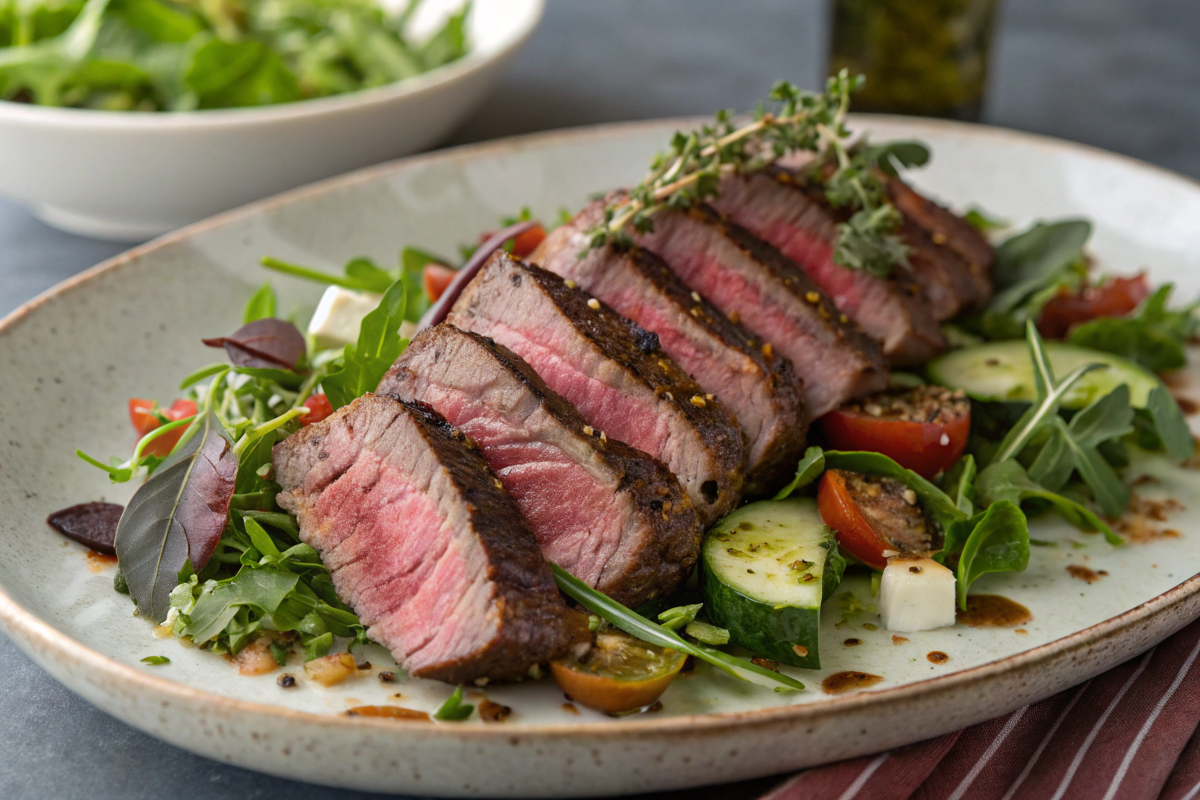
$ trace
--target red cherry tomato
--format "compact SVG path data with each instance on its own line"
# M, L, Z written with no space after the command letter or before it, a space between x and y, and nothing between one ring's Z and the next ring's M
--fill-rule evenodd
M197 406L193 401L185 399L176 399L168 409L158 409L154 401L138 398L130 398L128 405L131 421L139 439L162 425L164 417L167 421L177 421L194 416L197 412ZM144 449L143 453L162 457L166 457L180 440L187 426L181 426L152 440Z
M528 230L516 236L513 241L512 255L518 258L527 258L548 235L542 225L538 224ZM479 243L483 244L494 235L497 231L486 231L480 235Z
M881 539L864 517L848 487L844 475L835 470L828 470L823 476L819 485L817 499L819 512L824 522L836 531L838 546L869 566L878 569L884 569L888 564L883 551L893 549Z
M1132 312L1149 296L1150 290L1145 273L1140 273L1132 278L1117 277L1097 286L1087 286L1073 292L1064 288L1043 307L1037 325L1043 336L1056 339L1064 338L1072 327L1078 324L1099 318L1124 316Z
M309 413L300 418L302 426L306 426L323 420L333 413L333 409L329 400L325 394L315 394L306 399L303 405L305 408L309 409Z
M873 451L886 455L901 465L929 479L950 468L962 455L967 444L970 428L970 401L944 387L920 386L900 391L891 391L846 405L823 416L820 421L822 433L833 449Z
M518 258L526 258L533 253L538 246L547 236L547 234L543 227L539 224L520 234L514 240L514 244L512 254Z
M430 263L423 268L423 282L425 292L431 303L437 301L447 288L457 273L453 269L437 263Z

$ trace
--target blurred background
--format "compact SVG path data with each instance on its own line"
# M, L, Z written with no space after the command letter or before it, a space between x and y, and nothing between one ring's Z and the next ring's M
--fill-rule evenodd
M897 80L874 83L861 105L948 115L1075 140L1133 156L1200 179L1200 4L1195 0L836 0L549 0L544 21L528 47L473 117L445 143L454 145L545 129L644 118L709 114L718 107L748 108L780 77L814 89L824 80L830 60L866 70L883 63ZM290 798L351 797L357 794L289 783L210 762L151 739L97 711L48 677L7 641L0 638L0 672L6 679L0 693L0 794L6 797L72 797L77 796L226 798L269 797L286 792ZM124 249L125 245L83 239L48 228L16 204L0 199L0 313L5 313L54 284ZM887 21L901 17L925 27L933 43L915 55ZM938 89L912 92L917 79ZM984 54L990 44L990 66L983 81Z

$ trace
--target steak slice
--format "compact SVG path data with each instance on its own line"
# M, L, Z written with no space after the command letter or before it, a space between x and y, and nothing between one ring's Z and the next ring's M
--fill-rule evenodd
M990 295L990 282L980 283L978 274L973 274L959 254L947 247L938 245L935 236L907 216L902 223L899 235L909 250L908 258L913 275L938 322L950 320L960 313L980 304Z
M853 398L878 391L887 386L887 371L877 344L847 320L793 261L743 228L723 218L706 205L682 211L666 210L654 216L654 231L641 235L638 241L661 256L684 282L709 298L725 315L745 326L791 363L803 380L804 402L813 419Z
M888 178L888 191L896 207L907 217L929 232L939 246L944 246L958 254L967 264L968 269L984 292L977 302L989 299L992 289L989 276L995 257L994 251L987 238L964 219L919 193L898 178Z
M884 355L892 365L903 366L923 363L946 347L934 315L909 271L897 270L887 279L835 264L833 257L839 220L834 211L796 175L784 169L774 168L751 173L730 175L720 182L720 195L712 201L717 210L771 244L795 261L845 314L882 345Z
M522 358L489 338L444 323L418 333L376 391L428 404L474 441L527 520L545 556L590 585L631 608L675 589L689 574L697 558L702 532L693 505L672 473L660 462L612 437L602 440L569 403L553 392Z
M729 512L741 497L744 456L741 432L714 398L709 397L661 348L657 337L552 273L498 252L463 291L447 319L452 325L489 336L524 358L552 389L577 408L589 425L659 459L677 476L705 526Z
M481 678L504 680L522 678L531 667L560 655L570 642L568 613L532 532L471 441L427 406L369 394L275 445L273 459L281 506L299 519L301 539L320 553L339 596L356 611L372 638L390 649L399 663L413 675L459 684Z
M642 327L658 335L661 347L728 411L735 416L746 441L747 493L761 494L777 489L791 475L804 447L807 427L799 380L790 362L740 325L733 323L699 293L692 290L657 256L643 248L603 247L579 256L588 246L587 231L603 220L605 201L596 201L573 220L551 232L529 259L575 283Z

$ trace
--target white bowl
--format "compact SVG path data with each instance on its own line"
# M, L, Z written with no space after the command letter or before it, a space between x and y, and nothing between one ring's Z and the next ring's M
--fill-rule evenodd
M437 142L465 118L532 34L543 12L544 0L474 0L468 23L471 50L463 59L395 84L338 96L267 107L174 113L133 113L54 108L0 101L0 193L26 203L35 215L56 228L88 236L119 241L142 240L260 198L329 176L423 149Z

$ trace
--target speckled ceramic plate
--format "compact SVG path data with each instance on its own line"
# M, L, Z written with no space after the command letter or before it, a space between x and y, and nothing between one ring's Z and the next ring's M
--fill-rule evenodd
M915 634L898 643L877 624L865 582L848 579L838 594L856 597L862 613L847 615L848 600L834 598L823 610L823 671L795 672L809 687L800 694L774 694L701 668L669 689L658 712L619 719L564 708L564 698L549 681L483 690L515 711L505 723L403 723L347 717L350 705L392 703L429 712L447 696L447 686L422 681L382 684L373 674L391 663L384 652L368 652L372 673L327 690L304 680L301 664L288 665L301 685L284 691L272 675L246 678L219 657L152 636L151 624L133 616L130 601L112 591L112 567L91 571L84 549L55 535L43 521L52 510L85 500L125 501L130 493L74 457L75 447L99 454L125 452L131 441L124 401L132 395L171 399L181 375L212 359L199 340L235 328L246 296L266 276L255 264L262 253L330 268L359 253L390 263L409 242L448 252L524 204L547 218L582 204L591 192L635 180L675 124L651 123L537 135L404 160L309 187L215 218L114 259L36 299L0 324L0 465L0 618L10 636L57 679L116 717L184 748L249 768L325 784L418 794L531 796L594 795L676 788L770 774L913 742L997 715L1094 675L1164 638L1200 614L1199 475L1152 461L1134 467L1161 478L1138 490L1149 497L1172 496L1188 507L1151 526L1164 535L1116 549L1060 525L1038 522L1033 536L1055 545L1036 548L1025 574L984 577L976 589L1004 595L1029 607L1033 619L1019 628L953 628ZM1096 220L1095 251L1107 271L1149 270L1155 280L1175 280L1190 297L1200 288L1200 186L1128 159L1061 142L961 124L861 118L877 137L920 137L931 144L936 158L915 180L932 194L960 207L971 202L1014 222L1082 213ZM883 677L867 690L832 696L821 690L824 677L850 669ZM320 290L312 285L277 280L287 308L313 304ZM1100 576L1093 584L1070 577L1069 566L1085 567ZM151 667L139 662L146 655L167 655L170 665ZM943 664L926 659L931 650L949 655Z

